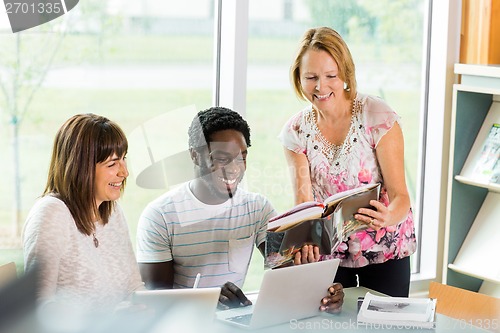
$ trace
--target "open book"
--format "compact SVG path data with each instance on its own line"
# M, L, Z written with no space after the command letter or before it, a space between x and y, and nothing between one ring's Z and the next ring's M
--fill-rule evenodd
M265 266L269 268L277 267L292 262L295 254L304 244L313 244L318 246L321 254L331 254L351 233L369 228L366 223L355 220L354 216L361 207L370 208L369 200L378 200L380 192L380 183L365 185L361 187L338 193L326 199L323 203L317 202L307 202L300 204L285 212L271 219L268 224L266 239L266 251Z
M373 325L380 328L382 324L386 328L435 328L435 319L436 299L428 298L389 297L387 296L377 296L367 292L364 298L357 316L357 320L358 324L363 324L367 326Z

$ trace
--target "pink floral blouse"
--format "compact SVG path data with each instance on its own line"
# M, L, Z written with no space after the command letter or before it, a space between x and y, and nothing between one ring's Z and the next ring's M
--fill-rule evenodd
M309 162L313 193L315 200L322 201L333 194L358 187L363 184L380 182L382 186L379 201L388 206L389 200L376 156L375 150L380 139L391 129L395 122L400 122L400 118L384 101L379 98L358 93L353 103L353 113L350 129L344 142L340 147L327 141L317 127L315 115L310 106L290 118L281 131L279 138L285 147L297 153L302 153L306 155ZM353 234L332 253L331 257L340 258L342 267L361 267L370 264L382 263L390 259L398 259L406 257L415 252L416 242L412 213L410 208L407 218L397 225L381 229L377 231L370 228Z

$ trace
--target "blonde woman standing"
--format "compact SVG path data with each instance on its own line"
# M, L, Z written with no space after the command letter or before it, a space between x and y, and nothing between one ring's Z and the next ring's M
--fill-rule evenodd
M296 204L306 201L317 200L321 201L333 194L358 187L364 184L381 182L382 186L379 201L371 201L372 209L360 209L355 217L368 224L369 228L353 235L328 257L341 258L341 264L335 280L345 287L360 285L394 296L408 296L410 279L410 265L409 256L415 251L416 242L409 196L406 185L404 169L404 145L399 116L380 98L359 93L356 88L355 67L349 48L339 34L331 28L323 27L306 30L291 70L292 84L297 95L312 104L290 118L280 133L280 139L284 146L286 158L292 174L292 180Z

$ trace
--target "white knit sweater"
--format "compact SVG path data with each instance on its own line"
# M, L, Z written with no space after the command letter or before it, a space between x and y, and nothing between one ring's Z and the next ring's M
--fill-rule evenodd
M114 212L105 226L98 224L95 234L99 244L95 246L93 236L84 235L78 230L67 206L60 200L51 196L46 196L37 200L30 212L26 221L23 238L24 248L25 270L29 270L37 263L40 268L40 285L39 296L40 300L52 300L76 304L83 309L98 311L112 309L127 298L133 290L144 289L133 250L125 218L121 207L117 204Z

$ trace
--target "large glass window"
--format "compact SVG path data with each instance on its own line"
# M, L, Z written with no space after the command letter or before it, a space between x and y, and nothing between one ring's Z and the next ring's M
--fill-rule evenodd
M84 0L65 15L39 27L15 34L10 31L6 14L0 12L0 161L0 173L3 177L0 193L0 263L15 260L19 269L23 266L20 234L27 212L44 188L53 137L64 120L76 113L91 112L104 115L119 123L129 135L136 135L138 127L153 119L190 105L199 110L214 104L215 77L214 41L220 37L215 34L214 14L217 2L222 4L221 15L234 15L225 9L234 0L188 0L174 3L151 0L132 1L118 0ZM278 0L274 1L248 0L248 28L246 20L232 19L235 24L245 25L244 34L248 41L245 115L252 129L252 146L249 157L246 184L249 189L266 195L279 212L289 208L293 204L289 175L281 146L276 137L281 127L288 118L307 104L294 95L289 80L289 69L301 36L306 29L313 26L328 25L340 32L348 43L356 64L359 91L383 97L402 117L405 140L405 160L407 181L418 222L420 212L418 192L421 168L419 149L422 138L423 100L426 83L424 79L426 15L430 1L412 0ZM165 188L150 189L155 185L138 186L135 179L144 167L130 156L130 176L122 203L128 219L134 244L138 217L147 203L164 192ZM187 130L174 121L161 123L164 128L150 132L149 142L155 144L160 158L175 155L166 144L163 153L155 134L183 138ZM244 290L258 289L263 269L263 259L256 250ZM418 257L413 256L414 272L418 267ZM240 82L236 81L231 89L238 91Z
M0 263L15 260L19 271L23 266L20 235L27 212L44 189L53 140L56 131L65 120L74 114L90 112L106 116L120 124L128 135L152 118L189 105L205 108L211 105L213 79L213 0L189 0L175 3L147 0L138 1L110 0L84 0L66 14L44 25L14 34L10 30L8 18L3 10L0 19L0 160L0 173L3 179L0 188ZM133 168L133 156L129 156L129 166L131 173L122 202L130 227L132 239L135 245L135 231L139 215L147 203L164 192L164 189L147 189L136 186L135 177L141 170ZM182 135L188 131L173 123L163 123L163 132ZM165 152L170 148L165 143ZM150 137L152 143L156 138Z
M249 4L248 50L247 117L251 123L254 142L249 160L247 176L250 189L264 193L280 212L292 207L293 201L289 174L284 157L283 148L277 139L278 133L287 119L302 109L307 103L297 98L292 90L289 78L289 69L301 38L306 29L317 26L329 26L338 31L344 38L349 46L355 62L358 91L382 97L402 118L405 141L405 158L406 178L414 209L418 217L418 204L417 195L419 163L419 145L421 138L420 117L423 108L421 102L424 91L422 85L425 62L423 58L425 45L425 18L428 2L418 0L347 1L337 0L309 0L277 1L251 0ZM251 269L252 276L260 277L260 262ZM415 273L418 257L411 256ZM254 260L261 259L255 255Z

